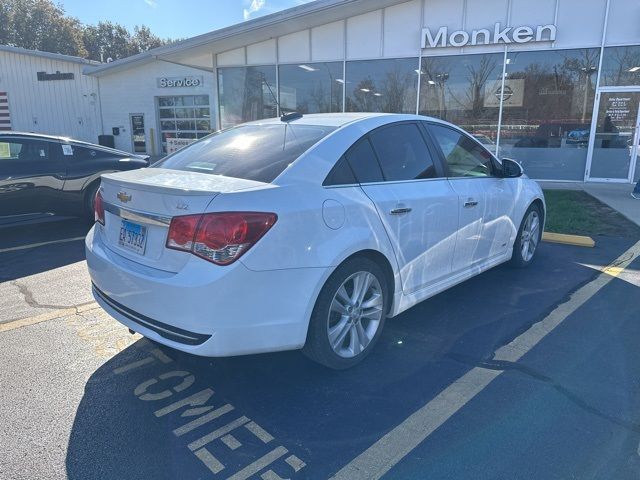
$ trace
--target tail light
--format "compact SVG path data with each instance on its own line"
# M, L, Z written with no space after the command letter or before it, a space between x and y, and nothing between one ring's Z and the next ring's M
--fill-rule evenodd
M103 225L105 224L105 216L104 203L102 195L100 190L98 190L95 197L94 206L94 217L95 221Z
M198 215L192 215L173 217L170 225L166 244L167 248L186 251L219 265L229 265L239 258L255 244L275 223L278 215L272 213L244 212L221 212Z

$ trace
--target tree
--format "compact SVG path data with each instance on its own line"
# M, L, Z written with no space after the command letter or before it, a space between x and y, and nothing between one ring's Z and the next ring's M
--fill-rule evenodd
M48 0L3 0L0 8L2 23L0 30L0 43L24 48L85 57L87 53L82 41L82 25L76 18L66 16L64 9Z
M86 26L83 33L83 38L88 54L88 58L99 61L105 61L109 58L115 60L136 54L138 51L134 44L131 36L129 32L124 26L108 21L104 22L100 22L95 26Z
M68 16L61 5L54 4L51 0L0 0L0 44L56 53L79 56L103 62L108 58L119 59L161 46L169 42L154 35L149 28L143 25L134 27L134 34L130 33L127 28L119 24L107 21L92 25L83 25L78 19Z
M134 28L134 34L132 38L135 47L138 52L143 52L153 48L156 48L162 46L168 42L168 40L163 40L157 36L153 34L149 28L145 25L137 26L137 24Z

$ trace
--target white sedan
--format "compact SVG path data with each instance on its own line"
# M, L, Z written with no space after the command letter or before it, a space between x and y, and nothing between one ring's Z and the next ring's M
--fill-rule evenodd
M146 169L104 175L96 201L96 223L86 238L87 261L97 302L119 322L155 341L183 351L205 356L227 356L303 348L307 356L331 368L349 368L369 354L382 332L385 320L444 290L505 261L521 267L531 263L541 236L545 213L543 192L511 159L500 162L474 138L451 124L423 116L363 113L303 115L296 114L246 124L212 134Z

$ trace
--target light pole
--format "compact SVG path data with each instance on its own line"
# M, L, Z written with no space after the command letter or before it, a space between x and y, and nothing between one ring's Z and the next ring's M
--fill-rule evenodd
M446 120L446 114L445 91L445 84L449 77L449 73L443 72L444 73L439 73L434 76L440 89L440 113L441 119Z

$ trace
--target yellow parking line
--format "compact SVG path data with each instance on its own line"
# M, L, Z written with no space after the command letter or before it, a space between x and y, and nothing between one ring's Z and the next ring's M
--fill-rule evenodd
M2 253L27 249L35 248L47 245L61 243L66 243L75 241L84 240L85 236L80 236L78 237L68 238L48 241L12 247L0 249L0 253Z
M94 309L99 308L98 304L93 301L73 307L65 308L43 313L39 315L15 320L4 323L0 323L0 333L35 324L80 313Z
M542 240L547 242L564 244L587 247L595 247L595 241L591 237L585 236L564 234L548 232L543 232Z
M378 480L422 443L430 435L453 416L505 371L475 367L447 387L432 399L387 433L336 473L330 480ZM518 336L512 341L496 350L493 359L515 363L539 343L565 320L614 279L613 272L619 274L640 256L640 240L608 266L602 269L602 273L593 280L575 291L565 303L559 305L543 319Z

